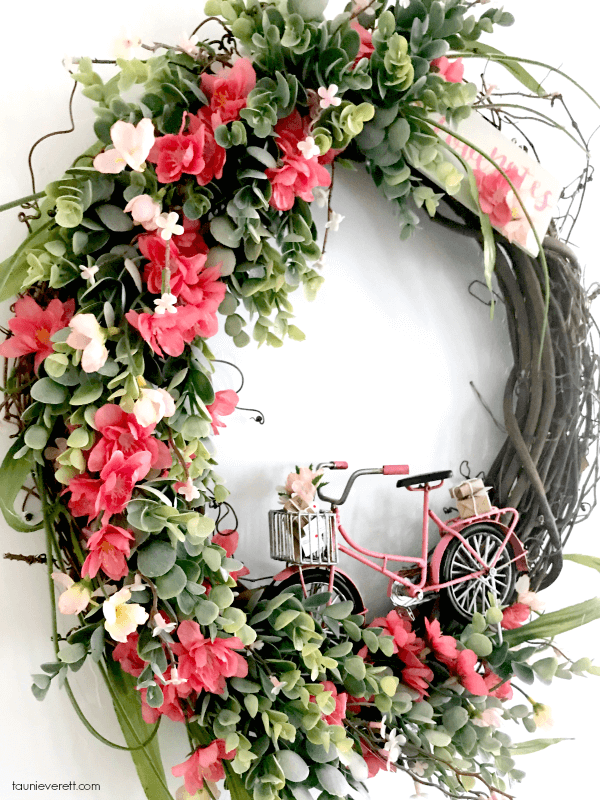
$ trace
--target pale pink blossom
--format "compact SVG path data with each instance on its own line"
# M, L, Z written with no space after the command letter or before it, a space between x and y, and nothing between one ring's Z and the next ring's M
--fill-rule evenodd
M82 278L90 282L91 286L95 284L96 280L95 276L99 270L99 267L95 265L89 266L80 265L79 267Z
M154 300L155 309L154 313L160 315L167 313L176 314L177 312L176 306L177 302L177 297L169 292L161 294L161 297Z
M481 727L490 727L497 728L501 726L502 722L501 716L497 708L487 708L479 714L481 715L472 718L471 723L476 726Z
M340 97L337 97L338 87L336 84L331 84L327 87L319 87L317 91L320 98L319 104L322 109L326 109L332 106L336 107L340 105L342 101Z
M193 483L192 479L188 477L185 482L179 482L175 483L175 488L177 493L182 495L188 503L200 497L200 491Z
M113 49L116 58L129 60L147 55L147 53L142 46L142 40L138 35L124 32L119 38L115 40Z
M435 67L442 78L448 82L458 83L462 82L464 73L464 65L461 57L451 62L447 57L443 56L433 60L432 59L431 66Z
M72 318L69 324L71 331L65 343L74 349L82 351L81 367L87 373L95 372L105 364L108 357L108 352L105 346L105 336L94 314L79 314Z
M320 148L316 144L315 140L312 136L308 136L297 143L297 148L305 159L309 160L320 155Z
M313 482L317 477L323 474L321 470L315 471L305 467L301 467L298 472L289 473L287 477L284 491L293 498L298 497L309 505L314 499L316 491L316 486Z
M175 402L173 398L165 389L159 388L142 388L140 397L134 404L132 411L140 425L144 427L155 425L164 418L171 417L175 412Z
M268 677L273 687L271 690L273 695L278 695L282 688L286 685L285 681L280 681L276 676L272 675Z
M516 581L516 589L518 593L517 602L527 606L536 612L541 612L545 607L545 602L540 598L536 592L530 590L530 581L528 575L524 574Z
M173 235L180 235L184 233L184 229L182 225L177 224L179 216L176 212L170 212L168 213L161 213L156 219L156 225L161 229L160 234L161 238L165 241L170 240Z
M117 642L126 642L128 635L135 632L138 626L146 622L149 615L141 605L129 602L131 595L130 589L124 587L103 603L102 607L105 620L105 627L110 636Z
M148 195L143 194L135 197L126 204L124 212L131 213L134 223L142 225L147 231L152 231L157 229L156 219L161 214L161 206Z
M94 168L102 173L111 174L116 174L124 170L126 166L130 166L134 171L142 172L145 167L145 162L154 144L155 138L153 122L149 118L144 118L136 125L119 120L113 124L110 131L111 139L115 148L111 150L106 150L95 157L93 164Z
M67 615L74 615L82 613L89 605L92 595L91 588L88 581L75 582L71 577L64 573L54 572L50 575L57 585L62 587L65 590L61 594L58 601L58 608L61 613Z
M199 48L196 43L197 41L196 37L192 38L188 38L184 33L182 33L177 43L178 47L184 52L191 56L192 58L196 58L199 54Z

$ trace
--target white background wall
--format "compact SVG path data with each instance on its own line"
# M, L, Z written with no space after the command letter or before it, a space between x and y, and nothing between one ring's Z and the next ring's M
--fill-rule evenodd
M475 245L442 232L427 220L412 241L399 243L392 212L365 174L338 171L333 206L346 217L338 233L331 235L323 288L315 304L296 297L297 323L308 335L304 344L291 342L280 350L247 348L238 352L224 336L214 340L215 355L235 360L247 378L240 404L260 407L267 419L261 427L239 411L218 440L221 472L227 478L240 519L241 553L256 576L276 570L268 555L267 510L275 505L275 488L294 464L346 458L353 468L405 461L415 471L452 468L457 474L461 460L468 459L474 473L488 466L502 438L468 385L473 380L497 416L501 417L501 395L511 362L502 308L490 323L488 310L467 295L468 283L481 275L481 260ZM125 28L145 39L172 42L202 19L202 4L183 0L93 4L31 1L5 10L0 56L4 77L0 131L0 204L30 192L26 153L37 136L68 125L67 102L71 84L60 63L64 54L111 57L112 39ZM42 705L29 693L30 674L52 656L44 569L0 560L3 601L0 622L3 645L1 798L38 797L37 793L12 792L11 783L66 781L101 783L102 791L63 794L93 800L141 800L143 796L128 754L104 748L81 727L64 695L53 688ZM591 797L600 707L598 678L535 688L535 697L553 706L556 722L552 736L577 737L541 754L521 758L529 777L515 792L521 799L538 800L569 795ZM509 1L505 7L517 15L517 25L496 35L493 43L510 54L542 59L562 67L598 95L595 30L583 0L566 4ZM391 552L413 552L420 537L417 498L395 489L393 478L367 478L343 511L357 540ZM33 158L39 187L56 178L90 142L92 114L85 98L76 99L76 133L43 142ZM598 575L567 564L558 584L546 592L549 610L598 594ZM87 712L106 736L119 737L110 708L91 673L84 670L72 680ZM590 284L600 278L595 249L597 193L593 191L575 236ZM563 649L574 658L587 654L600 660L597 623L562 638ZM581 168L570 160L563 144L548 140L544 165L568 183ZM183 761L188 746L182 731L166 720L160 735L166 766ZM43 545L41 534L18 534L2 525L2 551L41 553ZM385 581L364 570L355 574L372 609L385 610ZM373 798L408 797L413 785L401 777L386 776L370 784ZM570 551L600 554L596 533L600 511L574 534ZM24 235L13 210L2 215L1 258L9 256ZM590 133L600 122L600 113L590 102L570 102L581 125ZM223 367L219 388L237 388L238 378ZM545 83L550 92L566 86L551 76ZM443 489L435 499L438 510L450 500ZM10 431L3 422L0 432L7 447ZM535 133L536 144L546 136L543 128Z

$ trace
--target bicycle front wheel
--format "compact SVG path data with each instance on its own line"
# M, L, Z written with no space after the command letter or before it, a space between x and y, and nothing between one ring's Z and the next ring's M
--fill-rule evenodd
M440 571L441 582L462 580L441 591L445 607L452 615L463 621L470 621L476 611L483 613L490 607L489 594L493 595L498 606L510 603L514 592L516 577L513 549L509 541L503 550L504 534L492 525L484 523L476 523L461 531L461 535L486 566L490 566L501 550L499 557L494 569L478 578L468 578L470 574L477 572L483 567L458 537L449 544L443 556Z

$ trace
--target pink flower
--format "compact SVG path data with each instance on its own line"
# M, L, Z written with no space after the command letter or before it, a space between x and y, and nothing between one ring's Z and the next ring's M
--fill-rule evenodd
M375 776L381 770L385 771L389 769L390 771L395 772L396 768L394 764L387 764L387 760L386 756L381 755L374 751L370 745L365 741L361 739L360 744L363 757L368 767L368 777L371 778Z
M189 220L187 217L183 216L182 223L185 231L181 234L173 238L181 256L192 257L199 254L207 254L209 249L205 242L203 237L200 232L201 225L199 220Z
M153 123L150 119L144 118L136 125L119 120L111 127L110 134L115 149L106 150L95 157L93 164L94 168L101 173L112 174L120 173L128 165L135 171L142 172L145 166L145 161L151 150L155 140Z
M245 58L239 58L231 68L226 68L215 75L204 72L201 77L201 89L207 96L209 100L209 108L202 109L203 115L209 121L213 130L220 125L239 119L239 111L246 106L246 100L248 95L256 85L256 74L250 61Z
M76 517L85 516L90 520L97 516L96 507L96 500L102 485L102 480L93 478L85 473L72 478L64 492L70 492L71 496L68 502L68 507L72 515Z
M317 484L312 481L323 474L322 470L316 471L306 467L301 467L298 472L292 472L288 474L284 490L292 498L298 497L308 505L313 502L317 488Z
M193 713L193 708L189 705L184 712L180 699L189 697L193 690L187 682L170 682L173 670L170 666L164 674L165 682L157 678L157 682L162 690L164 700L160 707L154 708L149 706L146 699L147 689L140 690L142 705L142 717L147 724L154 724L161 715L165 715L175 722L182 722Z
M226 427L219 417L232 414L239 402L239 398L236 392L232 390L223 390L215 393L215 399L213 403L207 406L207 411L211 414L213 434L218 435L218 427Z
M476 726L481 727L491 727L496 728L500 727L502 723L502 719L497 708L488 708L480 713L480 715L472 718L471 723Z
M503 610L503 617L501 623L502 628L509 630L521 627L529 618L531 611L529 606L519 602L514 604Z
M165 389L144 387L141 391L140 397L134 404L132 412L139 424L144 427L154 426L164 418L172 417L175 412L175 403L174 399Z
M187 620L180 623L177 632L180 644L173 644L173 650L179 657L180 676L187 679L194 690L222 694L225 689L225 679L229 677L246 677L248 670L248 665L244 657L234 651L243 649L243 644L237 637L225 638L216 637L214 641L204 638L197 622Z
M508 195L514 196L510 185L506 179L496 168L489 175L478 169L474 173L479 194L479 201L482 211L488 215L492 224L496 227L501 228L508 224L513 218L513 212L508 200ZM521 187L524 177L520 175L518 169L513 166L509 166L504 171L517 190Z
M462 686L475 695L488 695L489 691L484 679L476 670L476 666L478 659L477 655L468 648L459 652L457 659L453 667L453 672L458 678Z
M172 356L178 356L182 354L186 343L190 343L196 335L194 326L199 322L202 316L200 309L193 306L178 306L175 314L160 315L130 311L125 316L129 323L138 330L142 337L159 356L163 357L165 353Z
M239 535L237 531L233 530L224 530L214 534L212 538L212 543L221 547L224 549L228 558L232 558L237 550L239 539ZM250 572L247 567L243 566L240 570L233 571L229 573L232 578L237 581L241 577L245 576Z
M363 58L370 58L374 51L374 47L372 43L372 32L365 28L355 19L350 22L351 28L355 30L360 36L360 43L359 50L355 59L354 64L355 65Z
M94 578L100 569L113 580L118 580L127 576L129 572L127 560L130 554L130 543L135 539L131 532L122 528L108 524L92 535L86 545L90 552L85 561L82 568L82 575Z
M462 82L464 73L464 65L461 57L451 62L447 57L443 56L431 61L431 66L437 69L438 74L448 82L458 83Z
M304 128L304 121L297 110L290 115L279 121L275 127L276 141L282 153L282 166L265 170L272 187L271 206L282 211L291 209L297 196L308 202L315 200L311 190L318 186L328 187L332 179L316 155L306 159L298 149L298 145L305 141L307 133Z
M222 761L234 759L236 750L225 751L225 739L216 739L207 747L197 749L189 759L182 763L173 767L172 774L176 777L183 777L186 789L191 796L202 790L205 781L216 782L225 778L225 773Z
M203 186L206 185L215 178L219 179L222 177L224 165L226 160L226 151L216 143L211 125L208 123L202 113L208 111L204 107L196 116L192 115L189 116L189 133L197 137L201 144L203 156L204 166L195 176L198 183Z
M65 343L76 350L82 350L81 367L87 373L95 372L103 366L108 358L108 353L105 343L105 336L94 314L78 314L72 318L69 324L71 331Z
M383 628L383 634L392 636L394 641L394 653L398 653L402 651L410 651L416 655L422 651L424 644L422 640L418 638L412 630L410 622L406 617L392 609L385 618L375 618L369 627L379 627Z
M51 338L56 332L67 327L73 315L75 307L75 301L71 299L63 303L57 299L52 299L45 310L32 297L23 297L15 302L15 315L7 324L14 335L0 345L0 354L6 358L15 358L35 352L34 367L36 374L42 361L55 350Z
M113 659L119 662L121 669L135 677L139 676L146 666L146 662L141 659L137 651L137 646L139 637L137 633L130 633L125 641L116 645L113 651Z
M121 451L116 450L100 472L101 486L95 500L95 512L97 516L103 511L105 520L112 515L123 511L130 499L136 483L144 478L150 470L152 455L147 451L138 452L127 458Z
M331 84L327 87L319 87L317 93L320 98L319 104L322 109L326 109L331 106L337 107L341 104L342 100L337 94L339 87L335 84Z
M108 404L97 410L94 418L95 426L102 436L91 451L88 458L88 469L93 472L102 470L117 450L121 451L126 457L138 452L148 451L151 456L150 467L160 469L169 468L172 464L172 456L166 444L153 436L154 424L144 427L140 425L134 413L127 413L116 404Z
M484 681L488 690L489 695L502 700L508 700L512 699L513 691L509 680L502 682L501 678L493 672L486 666L484 673Z
M157 139L148 156L149 161L156 164L157 179L162 183L173 183L179 180L183 173L197 175L203 171L206 167L204 156L204 134L197 136L180 133L181 134L167 134Z
M135 197L126 204L124 212L131 213L133 220L136 224L141 224L147 231L152 231L157 229L156 219L161 214L161 206L148 195L143 194Z
M330 714L322 714L322 718L328 725L342 725L346 715L346 706L348 695L343 692L339 694L336 687L332 681L324 681L322 684L325 691L331 692L332 696L335 702L335 710Z
M425 624L427 632L427 643L438 660L446 664L450 664L454 662L458 656L456 645L456 641L452 636L446 635L442 635L439 621L425 618Z

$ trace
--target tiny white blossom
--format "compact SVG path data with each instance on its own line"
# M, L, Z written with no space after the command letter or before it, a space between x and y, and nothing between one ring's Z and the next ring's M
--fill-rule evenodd
M184 229L182 225L177 224L178 218L178 214L175 212L164 213L164 212L156 217L155 221L157 226L161 229L160 236L165 241L169 241L173 235L180 235L184 233Z
M154 303L156 307L154 313L158 315L163 315L167 312L172 314L177 313L176 305L177 301L177 297L171 293L163 293L161 297L154 300Z
M152 618L154 626L152 636L155 637L163 633L171 633L177 626L177 622L165 622L164 618L161 614L157 613ZM133 587L129 587L130 589Z
M99 267L95 265L91 266L86 266L80 265L79 268L81 273L81 277L86 280L90 282L91 285L94 285L96 280L95 277L96 273L99 271Z
M313 263L313 268L318 269L323 269L326 265L326 260L324 256L320 256L318 260Z
M308 136L303 140L297 143L297 147L300 151L305 159L309 160L314 157L320 155L320 148L316 145L315 140L312 136Z
M421 761L416 761L411 767L412 772L421 777L423 776L428 766L427 762Z
M326 206L328 201L329 192L322 187L315 187L312 191L314 199L318 207L322 208Z
M114 51L116 58L129 60L142 57L148 54L142 46L142 41L140 36L133 34L125 33L114 42Z
M383 749L387 754L387 761L388 765L397 761L401 752L401 748L406 742L406 738L403 734L399 734L395 728L389 732L386 738L386 742Z
M187 503L200 497L200 492L198 488L194 485L191 478L188 478L185 483L181 483L177 489L177 493L182 495L186 499Z
M178 47L193 58L196 58L199 54L199 48L196 43L195 39L188 38L183 32L178 41Z
M164 685L175 685L175 686L187 683L187 678L179 678L177 667L173 666L171 669L171 675L170 679L164 681Z
M72 72L74 68L79 64L79 58L68 55L65 55L62 60L62 64L65 69L70 73Z
M341 223L346 217L333 211L325 227L330 229L333 232L337 232Z
M272 675L268 677L273 686L272 692L274 695L278 695L282 687L286 685L284 681L279 681L276 676Z
M337 97L338 86L335 84L331 84L327 87L319 87L317 91L318 94L321 99L319 104L322 109L326 109L332 106L336 107L340 105L342 101L340 97Z

